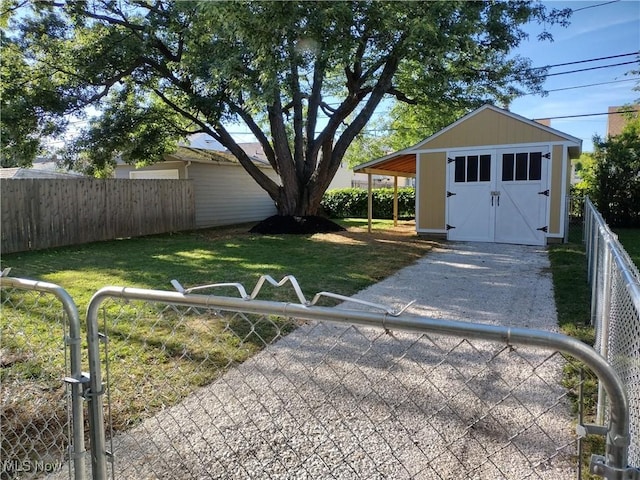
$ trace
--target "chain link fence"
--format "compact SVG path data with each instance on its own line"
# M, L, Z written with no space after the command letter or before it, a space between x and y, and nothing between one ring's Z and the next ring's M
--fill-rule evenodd
M580 242L585 239L583 238L584 216L584 211L585 200L584 196L570 195L567 196L566 209L567 209L565 218L566 220L564 242Z
M257 300L262 280L249 296L239 283L202 287L235 289L240 296L203 295L174 284L178 292L106 287L95 294L88 309L86 339L88 374L81 373L82 344L77 310L70 297L57 285L0 277L2 308L2 393L1 430L2 478L84 478L89 467L92 479L277 478L574 479L578 471L578 436L593 433L605 436L606 452L592 458L591 473L610 479L640 478L640 471L626 466L635 464L637 404L625 372L633 372L635 353L617 354L608 361L580 341L552 332L413 316L363 301L331 308L318 306L327 296L340 301L346 298L323 292L307 302L294 279L288 279L299 299L291 303ZM584 364L598 378L608 403L603 425L580 425L575 434L575 407L581 384L563 384L563 370L580 370ZM609 354L623 341L612 332L605 338ZM90 452L85 452L84 403L88 411Z
M576 437L572 401L580 386L561 386L563 368L580 368L576 359L592 367L607 390L613 413L607 431L616 441L597 465L626 466L624 393L602 358L578 340L549 332L414 317L388 311L381 313L254 300L245 295L239 298L132 289L105 288L96 294L89 308L88 328L90 359L101 370L92 372L90 389L103 389L91 415L97 422L104 413L106 431L96 435L93 464L94 478L438 478L572 479L576 477Z
M633 465L640 465L640 296L640 275L637 268L593 204L587 199L585 205L585 233L590 281L592 288L592 322L596 330L596 348L609 362L623 382L629 399L631 445L629 452L629 462ZM602 422L608 416L607 399L602 390L598 402L599 417Z
M80 385L83 381L80 366L80 335L78 314L74 303L64 290L54 284L2 277L0 284L0 294L2 317L0 324L0 476L1 480L38 478L47 474L61 471L70 477L84 478L84 427Z

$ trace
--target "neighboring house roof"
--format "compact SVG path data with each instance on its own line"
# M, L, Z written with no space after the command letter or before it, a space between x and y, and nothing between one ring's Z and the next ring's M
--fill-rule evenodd
M607 136L615 136L621 134L623 129L627 122L627 118L625 114L617 112L625 112L632 111L640 113L640 105L635 105L631 106L612 106L608 107L607 128Z
M248 142L244 143L237 143L254 161L260 161L264 163L268 163L268 160L262 146L259 142ZM226 149L225 152L230 153Z
M510 118L524 123L553 135L571 144L573 156L578 157L581 149L582 140L545 125L492 105L487 104L464 116L450 125L412 146L354 167L354 172L358 172L386 174L396 174L400 176L416 176L416 153L422 151L429 151L430 143L434 143L437 139L467 120L485 111L490 110Z
M233 155L227 151L223 151L213 150L183 146L179 146L175 152L165 155L163 161L173 161L215 164L240 165L238 159ZM260 167L270 167L269 163L265 160L251 157L255 164ZM116 165L127 165L127 163L120 159L116 159Z
M196 148L181 146L173 153L165 155L165 160L172 160L197 162L206 163L239 164L238 159L228 151L221 151ZM265 157L264 159L252 155L252 154L245 149L255 164L262 167L271 167Z
M188 139L186 144L179 144L180 148L194 149L200 151L209 151L225 153L231 155L230 151L227 149L219 142L209 135L204 133L199 133L190 136ZM268 164L268 160L260 143L258 142L239 142L238 144L255 162Z
M84 175L80 173L69 170L65 170L59 166L54 157L38 157L33 160L32 164L29 168L23 167L0 168L0 178L76 178Z
M29 178L42 178L47 179L68 178L79 178L81 175L70 173L57 172L48 170L29 168L13 167L15 168L0 168L0 178L22 179Z

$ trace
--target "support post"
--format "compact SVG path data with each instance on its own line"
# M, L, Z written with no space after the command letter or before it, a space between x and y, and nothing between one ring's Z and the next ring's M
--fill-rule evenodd
M394 190L393 209L393 213L394 227L397 227L398 223L398 175L394 176Z
M372 183L372 174L368 172L368 233L372 233L372 220L373 212Z

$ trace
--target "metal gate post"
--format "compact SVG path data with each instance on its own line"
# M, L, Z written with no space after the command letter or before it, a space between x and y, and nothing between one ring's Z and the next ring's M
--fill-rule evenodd
M17 278L2 276L0 280L0 286L48 293L56 297L62 304L69 323L69 335L65 338L65 342L69 347L69 355L71 375L63 380L71 386L71 404L72 438L69 454L74 466L74 480L86 480L85 457L86 453L84 440L83 396L82 387L87 381L86 375L82 372L81 363L81 342L80 323L78 311L74 301L62 287L51 283Z
M91 452L92 474L93 480L107 480L107 472L106 465L107 457L103 405L104 385L103 387L100 357L100 347L101 337L98 325L98 309L101 299L96 302L99 292L91 298L87 313L87 332L89 367L89 385L84 397L88 399Z
M600 338L599 342L601 355L605 358L608 358L609 327L611 296L612 283L611 280L612 268L611 264L612 260L611 248L607 248L604 257L604 261L603 296L601 309L602 315L599 324L598 334ZM598 386L598 391L597 410L596 417L599 424L604 424L605 414L606 398L604 390L599 381ZM610 244L610 239L605 239L605 244Z

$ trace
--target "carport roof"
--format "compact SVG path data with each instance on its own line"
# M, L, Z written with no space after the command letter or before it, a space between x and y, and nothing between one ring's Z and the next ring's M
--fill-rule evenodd
M354 168L354 173L367 173L385 175L396 175L402 177L415 177L416 173L416 153L412 153L406 150L392 153L386 156L360 165Z

